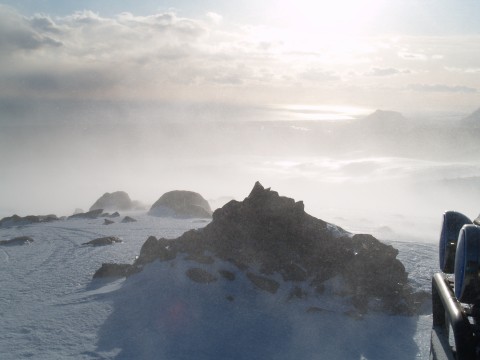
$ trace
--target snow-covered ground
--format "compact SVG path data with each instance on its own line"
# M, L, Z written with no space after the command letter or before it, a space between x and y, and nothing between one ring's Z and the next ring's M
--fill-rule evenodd
M0 241L24 235L35 239L29 246L0 246L0 353L2 359L276 359L428 359L431 318L429 314L411 317L370 314L361 319L343 314L340 304L326 301L321 310L307 312L303 301L280 302L268 293L260 294L228 263L215 264L236 273L235 286L223 278L222 287L194 283L184 276L188 261L155 262L148 265L144 271L127 279L108 281L104 279L92 280L93 273L105 262L132 263L148 236L175 238L188 229L203 227L207 223L200 220L161 219L137 213L131 214L138 222L122 224L115 218L116 224L105 226L102 219L88 220L63 220L51 223L0 229ZM431 276L437 269L437 245L432 242L406 242L389 240L400 252L399 257L409 271L412 283L419 289L429 290ZM121 238L123 243L100 247L81 246L86 242L99 237L112 235Z

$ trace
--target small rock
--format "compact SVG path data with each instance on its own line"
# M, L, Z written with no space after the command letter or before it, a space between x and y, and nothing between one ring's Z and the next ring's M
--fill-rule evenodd
M104 219L104 221L103 225L109 225L114 223L114 221L108 219Z
M108 236L110 237L106 237L98 238L82 244L83 245L101 246L114 244L115 243L119 243L123 241L118 238L113 236Z
M263 276L256 275L250 272L247 272L247 276L250 281L257 287L262 290L269 292L273 294L276 293L279 287L279 283L276 281Z
M137 220L129 216L125 216L123 220L122 219L121 223L127 223L136 222Z
M25 236L19 236L21 237L16 237L9 240L4 240L0 241L0 245L12 246L19 245L23 245L32 243L34 241L31 237Z
M191 280L196 282L199 283L211 283L217 281L217 277L211 274L205 270L198 268L191 268L187 270L186 274Z

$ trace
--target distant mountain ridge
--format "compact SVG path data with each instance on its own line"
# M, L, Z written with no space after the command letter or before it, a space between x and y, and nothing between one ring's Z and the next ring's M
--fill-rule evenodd
M478 109L466 117L461 120L461 124L465 126L476 127L480 127L480 108Z
M388 130L395 129L403 127L408 123L408 119L403 115L400 112L383 110L378 109L373 113L360 120L360 124L363 126L367 126L372 129L379 130Z

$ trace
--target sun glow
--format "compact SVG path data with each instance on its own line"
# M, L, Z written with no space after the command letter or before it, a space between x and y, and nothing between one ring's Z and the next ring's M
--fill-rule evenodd
M262 35L272 36L274 32L282 43L289 48L300 51L318 51L326 49L341 52L348 52L352 50L358 50L359 44L357 38L371 34L375 24L375 20L388 3L384 0L368 0L364 1L348 0L325 1L305 0L292 1L288 0L275 1L270 8L270 24L276 29L269 33L265 30Z

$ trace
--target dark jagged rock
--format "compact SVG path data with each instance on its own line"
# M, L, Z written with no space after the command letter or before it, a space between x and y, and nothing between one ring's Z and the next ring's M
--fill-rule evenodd
M115 243L119 243L123 241L118 238L113 236L109 236L107 237L97 238L86 243L81 244L83 245L100 246L108 245L111 245Z
M115 223L114 221L108 219L104 219L104 221L103 225L109 225Z
M96 209L98 210L94 210L84 213L80 213L69 216L68 219L95 219L99 217L103 214L103 209Z
M21 217L16 214L10 217L5 217L0 220L0 227L22 226L25 225L50 222L60 220L57 216L52 214L48 215L30 215L23 217Z
M188 277L193 281L199 283L211 283L217 281L218 279L215 275L211 274L207 271L203 269L199 268L191 268L186 271L187 278Z
M103 194L90 208L90 211L99 209L110 210L128 210L132 209L134 205L132 201L127 193L123 191L115 191L117 192Z
M135 263L142 266L153 261L157 259L164 261L175 259L177 254L176 250L171 247L171 241L162 238L157 240L154 236L150 236L147 240L142 246L143 251L143 255L137 259Z
M21 237L16 237L9 240L2 240L0 241L0 245L10 246L23 245L29 244L33 242L34 241L31 237L25 236L19 236Z
M173 240L150 238L142 246L139 257L132 266L138 268L155 260L168 261L176 258L178 253L199 258L208 255L231 263L244 273L255 286L273 294L277 291L279 284L273 277L278 274L287 282L294 284L303 282L302 292L294 293L293 297L304 296L303 290L319 294L325 292L327 280L339 278L344 285L341 292L336 295L350 299L357 312L362 313L372 310L379 310L396 314L414 314L419 307L418 303L419 295L415 294L408 282L408 275L402 263L397 259L398 251L391 246L382 243L370 235L360 234L354 235L305 213L303 202L296 202L290 198L279 196L277 192L265 189L258 181L248 197L241 202L233 200L214 212L212 221L202 229L188 231L178 238Z
M115 212L113 213L108 216L109 218L113 218L120 217L120 214L117 212Z
M122 220L121 223L127 223L136 222L137 220L129 216L125 216Z
M132 266L133 265L127 264L126 264L103 263L100 269L97 270L93 276L93 278L116 277L125 277L133 274L139 271L139 269Z
M187 218L211 218L212 212L209 204L200 194L190 191L171 191L162 195L152 206L148 214L155 216Z

